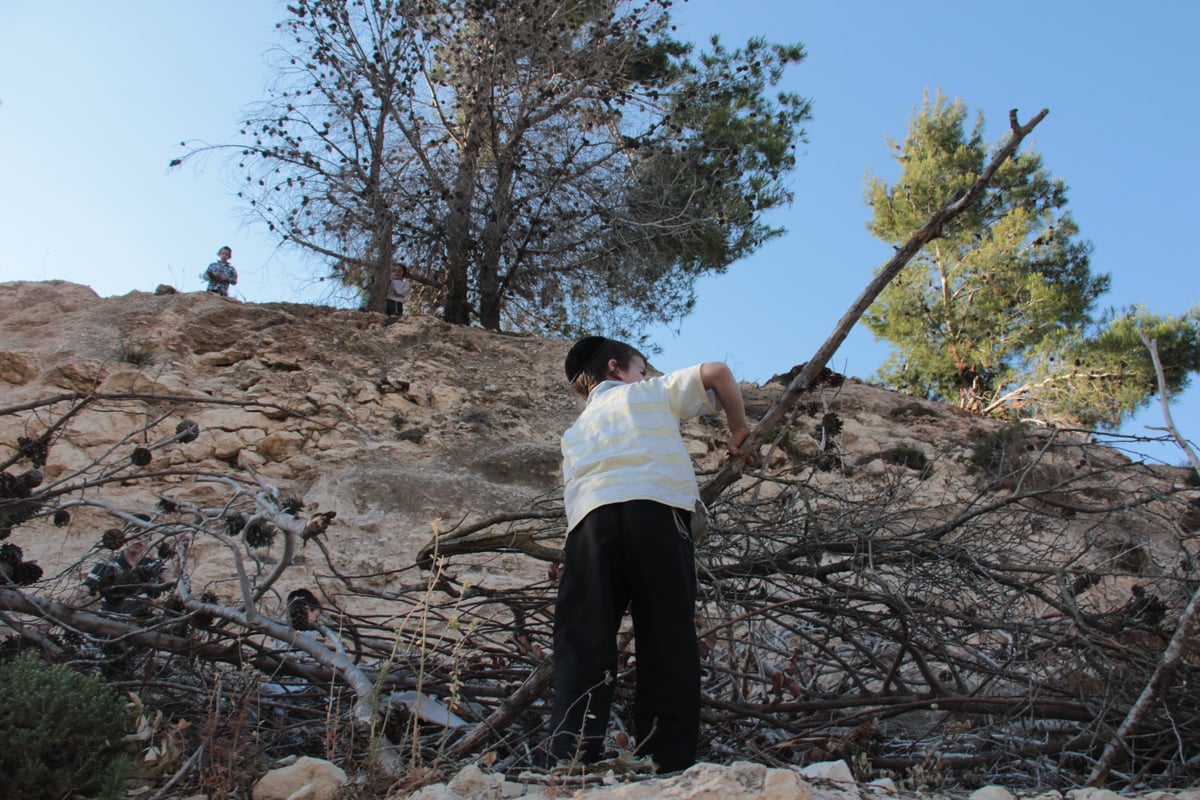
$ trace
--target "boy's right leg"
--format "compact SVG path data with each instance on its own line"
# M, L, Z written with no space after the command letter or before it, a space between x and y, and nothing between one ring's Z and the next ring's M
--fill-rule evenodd
M664 773L685 769L695 763L699 742L701 670L694 619L697 588L694 548L690 537L676 521L684 522L689 515L651 501L626 502L626 571L632 586L632 611L636 641L637 677L634 723L639 742L638 753L651 756Z
M565 564L559 587L555 611L554 647L555 669L555 698L550 724L550 755L557 760L573 760L577 755L585 761L596 761L603 755L603 745L615 683L617 658L616 635L628 598L618 574L621 560L621 540L615 506L605 506L593 511L569 533L565 547Z

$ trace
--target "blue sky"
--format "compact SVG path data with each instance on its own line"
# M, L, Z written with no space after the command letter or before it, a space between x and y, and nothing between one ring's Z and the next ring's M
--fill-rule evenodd
M804 44L809 58L788 74L784 87L814 100L813 117L791 184L796 201L768 219L789 231L722 275L700 281L698 310L677 329L652 332L663 349L654 364L667 369L700 360L726 360L740 378L760 382L810 357L892 249L868 235L863 185L868 172L890 179L898 175L886 139L902 139L925 90L960 98L986 116L988 139L1003 137L1010 107L1025 121L1043 107L1051 111L1028 141L1070 188L1071 207L1084 237L1094 242L1093 270L1112 274L1112 291L1100 300L1104 306L1143 304L1155 312L1180 314L1200 299L1191 231L1198 213L1200 74L1193 57L1200 28L1200 5L1189 0L1153 0L1139 4L1101 0L1017 0L1013 3L762 0L687 0L674 8L678 37L703 44L715 32L731 47L753 36ZM104 297L169 283L183 290L201 289L199 274L221 244L230 244L242 280L234 294L251 302L320 300L328 292L297 253L279 249L262 227L246 225L230 189L235 179L217 155L198 168L166 169L184 139L227 141L236 133L240 110L262 97L270 74L263 56L274 43L284 4L259 0L115 0L109 4L68 0L52 4L5 0L0 9L0 281L64 279L90 285ZM851 376L869 377L889 350L858 327L830 364ZM1172 408L1183 434L1200 441L1200 388L1192 387ZM1132 434L1163 422L1156 405L1125 427ZM1171 463L1183 462L1177 447L1146 451Z

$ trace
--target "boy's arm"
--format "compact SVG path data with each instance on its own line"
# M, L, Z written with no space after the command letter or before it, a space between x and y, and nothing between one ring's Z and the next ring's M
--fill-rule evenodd
M728 366L722 362L706 362L701 365L701 377L704 387L713 391L724 410L730 434L727 441L727 448L732 455L754 458L754 454L739 449L749 434L741 391Z

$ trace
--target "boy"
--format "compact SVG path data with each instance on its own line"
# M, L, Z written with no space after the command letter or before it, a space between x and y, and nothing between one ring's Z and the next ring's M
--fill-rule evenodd
M123 615L149 614L152 609L148 599L174 587L175 575L165 561L148 556L148 537L141 535L130 540L118 556L98 561L84 579L83 586L72 600L72 604L78 603L86 592L90 597L85 604L90 604L98 596L102 598L102 610Z
M393 270L386 294L386 315L392 317L402 316L404 303L408 300L411 290L411 283L407 277L407 269L402 265L397 265Z
M230 285L236 285L238 281L236 269L229 263L231 256L231 248L223 245L218 251L218 261L210 264L202 277L208 281L207 292L216 294L228 297Z
M637 675L634 718L639 754L651 756L663 773L682 770L694 763L699 742L700 666L694 619L696 579L690 524L699 494L690 458L679 434L679 420L714 410L710 390L723 407L730 432L726 448L737 457L748 434L741 393L727 365L711 361L649 379L645 357L630 345L594 335L577 341L566 358L565 372L574 389L588 400L584 411L561 438L568 531L555 614L554 646L556 686L549 747L552 759L595 761L601 757L617 665L616 633L627 604L631 609L636 641Z

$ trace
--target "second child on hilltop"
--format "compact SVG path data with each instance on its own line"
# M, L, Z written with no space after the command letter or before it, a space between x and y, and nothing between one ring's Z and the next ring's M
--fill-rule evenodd
M209 282L206 291L228 297L230 285L236 285L238 281L237 271L229 262L231 255L231 247L223 246L217 251L218 261L210 263L202 277Z

